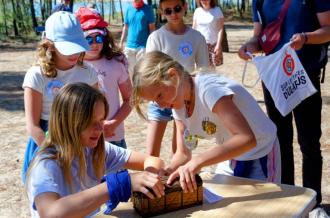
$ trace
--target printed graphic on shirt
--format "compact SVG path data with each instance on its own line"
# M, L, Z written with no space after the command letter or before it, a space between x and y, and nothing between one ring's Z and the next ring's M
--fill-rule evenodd
M216 124L212 123L214 122L209 121L209 118L207 117L205 117L202 122L202 129L209 135L213 135L216 131Z
M194 135L190 134L189 130L186 128L185 127L184 134L184 142L187 147L191 150L197 149L196 148L198 144L198 139L203 139L203 137L202 136Z
M55 96L57 94L61 87L63 87L64 84L61 81L57 80L51 80L53 81L49 81L46 87L47 96L48 95Z
M180 55L181 53L181 56L186 57L187 57L191 56L193 52L193 48L191 43L189 42L181 42L178 49Z

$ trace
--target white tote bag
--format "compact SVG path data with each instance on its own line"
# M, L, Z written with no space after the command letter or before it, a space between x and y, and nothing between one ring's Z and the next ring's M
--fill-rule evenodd
M267 56L259 56L252 59L256 66L261 79L264 83L266 87L269 91L272 97L276 107L280 112L282 116L286 116L289 113L302 101L313 94L317 91L311 82L296 53L294 49L291 48L290 43L287 43L277 52Z

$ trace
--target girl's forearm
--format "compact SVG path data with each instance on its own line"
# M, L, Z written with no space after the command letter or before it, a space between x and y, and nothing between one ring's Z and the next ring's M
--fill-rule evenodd
M255 138L250 136L251 135L239 135L231 137L228 141L227 139L223 144L214 146L201 154L193 157L192 159L197 162L198 166L201 168L207 166L208 166L221 162L232 159L250 150L254 147L256 146L256 140Z
M37 204L38 211L41 217L84 217L91 213L100 207L104 203L109 200L108 188L106 183L103 183L96 186L78 193L74 194L58 199L51 203L49 208L44 208L42 209L38 208L42 203Z

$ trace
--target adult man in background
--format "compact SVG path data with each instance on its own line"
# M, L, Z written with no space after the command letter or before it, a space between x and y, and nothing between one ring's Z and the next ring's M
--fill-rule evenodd
M298 56L317 92L303 101L290 113L284 117L280 113L277 109L269 92L263 83L263 89L266 107L268 115L276 125L278 130L277 133L281 148L282 172L282 183L294 185L294 179L295 175L294 170L293 145L293 129L292 118L294 117L297 130L297 136L303 159L302 169L303 185L305 187L311 188L317 192L317 207L322 201L321 189L322 169L322 158L320 146L321 128L321 116L322 102L320 86L320 77L328 60L327 53L327 46L330 40L330 0L284 0L280 1L266 0L253 0L253 8L254 36L239 49L239 56L243 59L248 59L249 57L246 52L254 53L262 50L258 39L261 34L263 29L269 24L277 19L285 4L289 4L280 30L281 37L276 47L269 52L269 54L276 52L286 43L291 41L291 47L295 49Z
M124 52L128 60L129 66L129 71L131 75L135 64L139 58L143 56L145 52L146 42L148 37L151 32L155 30L155 17L152 8L144 3L143 0L133 0L132 5L128 6L124 16L124 24L120 42L120 46L123 50L123 45L127 35L127 40Z

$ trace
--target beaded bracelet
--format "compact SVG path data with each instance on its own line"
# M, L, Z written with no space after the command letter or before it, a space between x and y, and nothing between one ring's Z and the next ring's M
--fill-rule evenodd
M304 39L304 43L302 44L306 44L308 40L308 37L306 33L304 32L302 32L301 35L302 35Z

